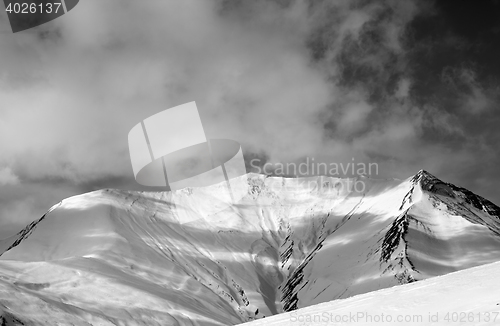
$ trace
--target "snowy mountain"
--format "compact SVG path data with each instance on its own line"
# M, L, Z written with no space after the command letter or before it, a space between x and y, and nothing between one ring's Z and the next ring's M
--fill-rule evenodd
M405 180L385 180L362 177L351 179L317 177L293 179L250 174L237 179L246 196L230 205L220 199L227 190L225 183L203 188L188 188L172 192L130 192L107 189L65 199L15 236L0 242L0 312L7 324L43 325L56 323L83 325L232 325L333 300L412 282L500 260L500 208L467 190L441 181L425 171Z

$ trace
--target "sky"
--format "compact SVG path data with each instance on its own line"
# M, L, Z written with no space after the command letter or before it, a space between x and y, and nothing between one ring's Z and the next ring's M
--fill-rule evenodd
M145 118L176 105L196 101L208 138L228 138L240 142L249 171L260 172L249 164L253 159L256 165L298 163L313 159L328 164L377 163L378 169L372 177L405 179L424 169L441 179L466 188L500 205L499 182L500 94L500 0L466 1L248 0L84 0L67 14L41 26L13 34L5 12L0 14L0 239L18 231L65 197L103 188L145 190L134 181L126 137L131 128Z

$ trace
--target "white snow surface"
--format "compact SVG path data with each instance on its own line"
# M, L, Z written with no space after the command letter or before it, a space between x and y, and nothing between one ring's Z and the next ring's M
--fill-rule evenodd
M307 307L247 323L240 324L246 326L307 326L360 325L417 325L421 326L434 325L500 325L500 297L498 289L500 289L500 263L497 262L439 276L413 283L396 286L359 295L346 299L340 299Z
M414 305L405 291L435 286L425 279L500 260L500 208L462 188L442 182L426 172L422 171L407 180L381 180L362 177L351 179L319 177L292 179L250 174L238 178L240 188L232 186L232 191L244 191L245 196L236 203L227 203L227 189L224 183L204 188L188 188L172 192L134 192L106 189L69 198L54 206L40 219L30 224L16 236L0 241L0 305L0 321L12 325L233 325L265 317L266 324L272 315L328 302L351 311L361 311L365 302L383 302L384 293L399 293L389 295ZM338 300L369 292L364 300L359 296L344 300ZM342 306L342 302L358 302L350 306ZM483 286L495 286L484 281ZM469 291L480 291L476 286Z

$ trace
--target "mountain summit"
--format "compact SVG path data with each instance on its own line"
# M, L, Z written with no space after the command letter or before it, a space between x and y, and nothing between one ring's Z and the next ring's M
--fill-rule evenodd
M463 188L444 182L422 170L406 180L381 180L369 178L342 179L329 177L283 178L249 174L238 178L247 195L232 205L220 205L219 194L225 190L225 183L203 188L187 188L173 192L131 192L107 189L65 199L14 237L0 244L5 251L0 255L0 311L4 319L37 325L61 323L115 325L219 325L236 324L324 302L425 279L500 260L500 209L489 201Z

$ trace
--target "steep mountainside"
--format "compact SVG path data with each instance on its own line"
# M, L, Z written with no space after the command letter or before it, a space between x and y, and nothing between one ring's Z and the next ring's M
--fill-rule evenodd
M89 325L220 325L235 324L315 304L423 279L500 260L500 208L465 189L443 182L423 170L407 180L380 180L367 178L345 179L321 177L289 179L250 174L237 179L246 196L231 206L221 200L226 189L225 183L209 187L156 193L103 190L68 198L57 205L1 247L9 249L0 256L0 311L6 316L23 322L43 325L50 321Z

